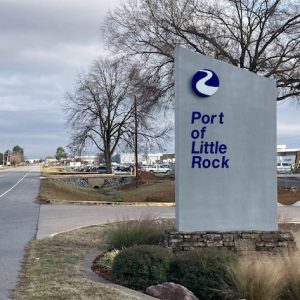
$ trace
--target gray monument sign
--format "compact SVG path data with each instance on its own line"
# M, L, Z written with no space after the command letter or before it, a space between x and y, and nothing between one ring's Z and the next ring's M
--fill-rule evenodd
M186 49L177 47L175 57L176 121L176 229L180 231L247 231L251 230L268 231L277 230L276 150L276 85L274 81L214 59L194 53Z

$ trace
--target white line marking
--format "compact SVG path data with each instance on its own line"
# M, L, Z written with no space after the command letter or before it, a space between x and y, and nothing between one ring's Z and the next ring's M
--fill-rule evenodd
M12 190L20 183L32 172L29 172L27 173L13 186L8 190L2 194L0 195L0 199L1 198Z

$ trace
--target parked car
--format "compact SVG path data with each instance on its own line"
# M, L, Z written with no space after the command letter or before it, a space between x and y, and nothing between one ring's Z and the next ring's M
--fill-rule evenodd
M292 164L289 163L279 162L277 164L277 173L290 173L288 174L292 173Z
M164 173L169 174L170 170L169 166L167 165L155 165L151 166L147 166L145 167L145 171L152 173Z
M117 166L114 170L113 172L117 174L122 174L126 173L124 174L131 173L133 171L133 167L131 166Z
M114 169L117 171L126 172L130 172L131 171L131 167L127 166L119 166Z
M96 170L97 168L93 166L89 166L86 168L86 172L96 172Z
M107 172L107 170L105 166L99 166L98 168L97 166L96 172L99 174L106 174Z

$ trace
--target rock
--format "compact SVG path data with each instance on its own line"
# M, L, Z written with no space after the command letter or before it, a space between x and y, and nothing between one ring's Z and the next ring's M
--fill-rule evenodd
M134 178L130 177L112 177L114 178L109 178L104 180L104 183L102 187L107 188L116 188L130 183L133 182Z
M62 178L60 179L59 180L59 181L63 181L65 183L73 185L80 187L87 188L89 185L87 179L77 178Z
M148 287L145 292L149 295L156 298L166 300L198 300L198 299L193 293L183 286L172 282L167 282L165 283Z

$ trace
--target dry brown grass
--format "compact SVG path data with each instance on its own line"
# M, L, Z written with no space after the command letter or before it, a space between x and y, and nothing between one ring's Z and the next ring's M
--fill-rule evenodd
M175 202L175 182L168 180L164 180L162 181L145 181L145 183L139 186L137 190L134 185L133 187L120 190L116 190L116 197L119 201L140 202Z
M13 299L27 300L60 299L86 299L95 300L99 299L106 300L124 300L137 299L136 297L130 296L120 291L108 287L102 284L91 281L83 277L78 266L80 262L90 249L98 247L104 247L105 233L109 225L94 226L76 230L58 235L52 238L31 242L27 248L27 256L25 260L23 269L18 286L13 293Z
M50 174L57 174L57 175L61 174L66 173L65 167L59 166L51 166L47 167L42 167L41 170L42 176L46 176Z
M65 183L64 182L52 179L42 179L40 186L40 200L45 202L54 203L58 203L64 201L94 201L133 202L175 202L175 186L174 181L164 180L165 181L146 182L137 189L132 184L130 187L123 189L101 189L83 188Z
M82 188L72 185L65 183L61 181L50 179L41 180L39 197L41 201L53 203L64 201L105 201L109 199L98 191L94 189Z
M0 171L9 169L9 167L4 167L0 166Z

